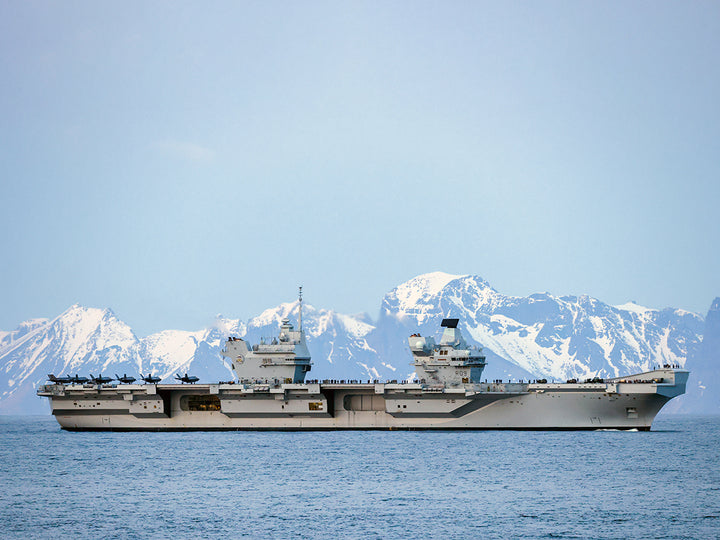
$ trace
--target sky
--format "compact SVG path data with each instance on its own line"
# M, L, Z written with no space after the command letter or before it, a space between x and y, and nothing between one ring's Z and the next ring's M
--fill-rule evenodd
M613 305L633 301L656 309L671 306L704 314L720 291L720 4L711 1L339 2L26 1L0 3L0 327L9 331L28 318L56 316L73 304L110 308L141 336L169 328L193 330L208 326L216 314L245 319L295 297L301 284L308 304L347 313L365 312L376 319L383 294L414 276L432 271L480 275L502 294L590 295Z

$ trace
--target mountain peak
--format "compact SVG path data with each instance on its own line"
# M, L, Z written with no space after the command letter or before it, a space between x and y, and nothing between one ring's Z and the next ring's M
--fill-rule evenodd
M247 326L238 319L232 319L224 317L222 314L218 314L212 322L209 328L210 331L218 332L224 337L232 335L238 336L244 334Z
M297 317L298 307L299 302L297 300L293 302L282 303L275 307L264 310L261 314L251 319L247 325L251 327L278 326L283 318L290 318ZM311 305L307 303L303 303L303 313L309 313L314 312L315 308Z
M74 304L67 309L52 321L53 324L59 321L85 321L87 325L96 326L106 315L106 310L98 308L85 307L79 304Z
M390 297L394 297L400 307L414 305L438 294L450 283L465 276L448 274L440 271L417 276L398 286L385 296Z
M441 297L446 298L444 311L453 312L460 308L463 303L463 299L480 298L487 300L496 295L496 291L484 280L480 276L472 275L455 275L442 272L433 272L415 277L397 287L388 293L383 300L383 314L393 313L401 318L407 315L411 314L418 318L418 322L422 323L429 318L432 312L436 312Z
M624 311L631 312L639 314L644 314L650 311L655 311L650 308L640 305L633 301L624 304L612 306L619 310Z
M452 281L466 276L464 275L455 275L440 271L437 271L419 275L412 279L406 283L415 282L425 282L428 286L435 287L439 291Z

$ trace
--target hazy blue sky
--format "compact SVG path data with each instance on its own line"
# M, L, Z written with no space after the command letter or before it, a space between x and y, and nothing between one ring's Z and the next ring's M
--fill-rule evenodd
M720 3L716 2L148 2L5 2L0 3L0 225L3 235L0 265L0 329L9 330L28 317L54 317L73 303L111 308L142 335L164 328L198 329L218 313L243 318L295 297L297 284L304 284L308 303L349 313L366 311L376 318L382 294L415 275L432 271L481 275L503 294L588 294L615 305L630 300L652 307L674 306L704 313L720 290Z

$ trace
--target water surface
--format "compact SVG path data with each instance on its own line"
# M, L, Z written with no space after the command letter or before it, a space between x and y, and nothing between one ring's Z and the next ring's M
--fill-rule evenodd
M659 417L650 432L593 431L589 432L263 432L123 433L63 432L52 417L0 417L0 517L2 538L228 538L671 538L720 538L720 417Z

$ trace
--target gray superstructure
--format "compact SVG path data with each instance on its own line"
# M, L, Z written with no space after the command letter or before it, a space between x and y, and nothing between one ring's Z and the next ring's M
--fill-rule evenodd
M485 358L477 348L467 346L457 326L459 319L444 319L441 324L444 329L440 342L436 344L433 338L425 338L416 333L408 338L409 346L413 356L417 379L429 383L450 387L471 383L479 383L485 364Z
M404 382L352 381L304 381L311 368L311 360L302 326L302 301L301 297L297 330L284 318L277 338L252 346L240 338L228 338L223 354L231 363L238 380L230 383L182 385L178 384L124 384L118 385L57 383L40 386L38 395L50 398L52 412L62 427L69 430L327 430L350 429L629 429L648 430L661 407L671 398L684 393L689 371L668 367L625 377L584 382L484 382L480 379L486 362L481 350L466 344L457 326L458 319L445 319L442 323L444 330L440 342L414 334L408 340L416 372L416 380Z

